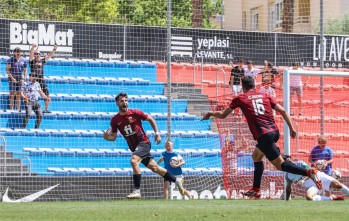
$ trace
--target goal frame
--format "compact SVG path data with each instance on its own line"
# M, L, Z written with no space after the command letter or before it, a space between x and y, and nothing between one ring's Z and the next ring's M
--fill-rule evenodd
M285 69L284 71L283 69L283 97L284 107L287 112L290 113L290 75L314 76L318 76L323 77L327 76L336 77L349 77L349 72L344 72L326 71L322 71L296 70L289 70ZM290 132L287 124L284 119L284 153L289 155L291 151L290 150ZM323 116L321 116L321 121L323 121ZM323 92L323 87L322 90Z

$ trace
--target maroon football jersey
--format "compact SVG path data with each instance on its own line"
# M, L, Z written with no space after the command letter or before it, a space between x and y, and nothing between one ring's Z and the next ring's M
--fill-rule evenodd
M230 108L234 109L238 107L241 109L246 118L251 132L255 140L262 135L274 131L279 130L275 122L273 115L273 108L277 105L275 99L264 93L258 92L254 90L250 90L246 93L241 94L232 100L229 106Z
M134 151L140 142L150 142L148 137L145 132L142 126L142 120L146 120L148 117L148 115L139 110L133 109L128 109L128 110L125 115L116 114L111 120L110 124L112 129L112 132L115 133L118 131L121 133L126 140L131 151L134 152Z

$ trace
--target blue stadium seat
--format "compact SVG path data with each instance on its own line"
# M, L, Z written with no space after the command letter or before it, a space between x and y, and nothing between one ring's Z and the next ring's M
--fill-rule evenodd
M38 150L42 152L47 156L57 156L61 153L60 152L55 150L51 148L38 148Z
M53 172L55 174L53 175L60 176L67 176L69 175L69 171L65 170L61 168L54 167L51 167L47 168L48 173L49 172Z
M104 151L106 157L112 157L119 156L119 151L116 149L99 149L100 151Z
M90 155L89 151L84 150L79 148L69 148L70 151L74 152L76 156L83 156L85 157Z
M73 151L71 151L65 148L53 148L54 150L60 153L60 156L68 156L66 157L70 156L74 156L75 152Z
M89 152L91 156L104 156L105 154L105 152L100 150L88 148L85 148L84 150Z
M94 168L94 170L98 170L99 171L101 176L112 176L116 175L115 171L113 170L108 169L104 168Z
M215 173L214 174L218 175L222 175L222 168L217 167L215 168L207 168L211 171Z
M76 168L72 168L68 167L70 168L63 168L64 171L68 171L70 176L83 176L85 175L84 171L82 171Z
M123 168L125 169L119 168L109 168L107 169L114 172L116 176L129 176L133 173L131 168Z
M83 171L84 175L89 176L96 176L100 175L100 171L98 170L96 170L92 168L78 168L79 171Z
M77 79L81 81L81 83L88 84L96 84L96 80L89 77L76 77Z
M129 149L125 150L127 149L115 149L113 150L118 151L120 156L131 156L133 154Z

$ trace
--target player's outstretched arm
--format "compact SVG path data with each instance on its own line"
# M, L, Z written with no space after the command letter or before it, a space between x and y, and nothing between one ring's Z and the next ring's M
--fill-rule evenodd
M111 128L107 129L109 130L104 131L104 139L108 141L115 141L116 139L117 133L113 133Z
M297 133L294 129L291 119L289 115L286 111L281 105L277 104L274 109L281 114L284 119L286 122L290 130L290 136L293 138L295 138L297 134Z
M222 111L207 112L201 120L208 120L211 116L222 119L227 117L227 116L234 110L229 107L226 108Z
M147 119L146 119L151 125L155 133L155 142L158 144L162 143L161 142L161 137L159 132L158 129L156 122L149 114Z
M164 157L162 155L161 157L157 162L158 165L164 161Z

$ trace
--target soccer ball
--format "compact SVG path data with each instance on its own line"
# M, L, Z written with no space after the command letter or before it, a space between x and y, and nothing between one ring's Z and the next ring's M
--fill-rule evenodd
M320 171L324 170L326 166L325 161L326 160L317 160L315 164L317 169Z
M170 164L177 165L179 164L179 158L176 156L172 157L170 160Z
M340 171L334 169L333 171L332 169L332 173L331 176L338 180L341 179L342 175L340 172Z

